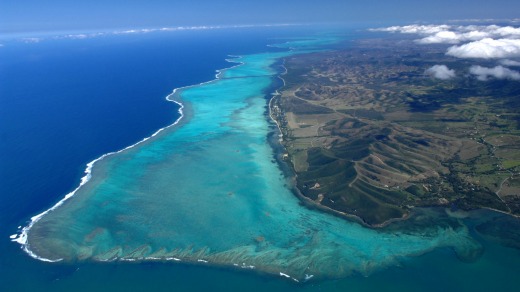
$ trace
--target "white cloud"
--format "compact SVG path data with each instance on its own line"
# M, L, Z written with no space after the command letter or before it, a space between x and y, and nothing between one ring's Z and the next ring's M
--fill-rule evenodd
M430 68L426 70L425 69L425 74L429 75L435 78L445 80L456 77L455 71L453 69L449 69L446 65L435 65Z
M28 43L36 43L44 40L51 39L59 40L60 39L83 39L107 36L116 35L141 34L156 32L168 32L192 30L210 30L242 28L265 27L274 27L297 26L301 24L283 23L279 23L277 24L269 24L247 25L227 25L205 26L190 26L168 27L156 28L136 29L120 30L88 33L66 34L54 35L47 38L29 37L18 39L21 41Z
M489 38L491 36L489 32L482 31L476 30L471 30L469 31L464 33L459 36L461 36L461 40L469 40L473 41L480 40L485 38Z
M370 31L384 31L393 33L414 34L419 37L414 41L419 44L449 44L453 45L446 50L446 55L461 58L484 59L497 59L500 65L493 68L489 68L478 66L471 66L470 73L474 75L480 80L487 80L490 78L520 80L520 73L507 68L508 67L520 67L520 46L520 27L516 27L515 21L510 21L511 25L502 26L496 25L418 25L396 26L374 29ZM448 68L444 65L436 65L424 71L426 74L439 79L448 79L456 76L455 71Z
M423 34L427 35L430 34L434 34L438 32L447 30L451 27L448 25L409 25L405 26L394 26L385 28L369 29L372 31L377 31L396 32L410 34Z
M383 31L397 33L412 34L416 34L423 37L416 42L423 44L441 43L454 44L469 41L476 41L488 38L493 38L520 39L520 28L510 26L486 25L488 26L480 25L454 26L445 25L410 25L406 26L395 26L384 28L373 29L370 31Z
M472 42L459 46L451 46L445 54L460 58L480 58L489 59L508 58L520 56L520 40L512 39L496 39L486 38L481 40Z
M505 66L515 67L520 66L520 62L518 61L516 61L508 59L504 59L499 61L500 63L501 64Z
M28 37L30 38L22 38L21 41L25 43L38 43L43 40L40 38L32 37Z
M496 22L503 23L518 23L520 20L519 18L501 18L503 19L495 18L487 18L485 19L474 18L470 19L455 19L449 20L446 22L451 23L498 23Z
M475 30L471 30L466 32L442 31L438 32L433 35L428 36L421 39L417 40L418 43L423 44L443 43L446 44L456 44L462 42L469 41L473 41L480 40L485 38L489 38L492 34L488 32Z
M65 38L74 39L85 39L91 37L90 35L84 34L68 34L70 35L66 35Z
M442 31L435 33L436 34L421 39L417 41L418 43L425 44L442 43L446 43L455 44L460 42L460 35L457 34L451 31Z
M504 27L500 27L494 26L492 32L493 34L498 35L504 37L520 37L520 28L515 28L510 26Z
M502 66L497 66L493 68L484 67L480 66L471 66L469 70L471 74L476 75L477 79L483 81L488 80L491 76L497 79L501 79L520 80L520 73L516 71L506 68Z

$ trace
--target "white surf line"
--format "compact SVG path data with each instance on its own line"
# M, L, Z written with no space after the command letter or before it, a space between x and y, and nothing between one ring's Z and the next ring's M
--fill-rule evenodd
M284 277L292 280L299 283L299 280L285 273L281 272L279 272L279 275L282 277Z
M111 155L117 154L132 148L154 137L164 130L176 125L181 121L184 116L183 110L184 106L181 102L174 99L178 90L186 89L211 83L220 80L221 74L227 70L241 66L246 63L237 60L244 58L241 56L228 55L233 59L225 59L225 61L232 63L238 63L237 65L226 68L216 70L215 79L204 82L198 84L175 88L165 99L168 101L173 102L179 105L178 113L181 115L174 123L159 129L150 136L144 138L140 141L117 151L107 153L88 163L84 173L86 175L81 178L81 182L77 188L65 195L66 196L55 204L55 205L39 214L32 217L29 224L21 229L21 231L17 234L10 235L11 241L19 243L24 251L32 257L39 260L47 262L57 262L64 259L53 260L41 257L32 252L27 241L28 232L36 222L37 222L45 215L59 207L66 201L75 195L76 192L85 184L90 180L93 166L96 162L101 160ZM282 48L290 51L296 51L292 48ZM285 86L285 80L282 79ZM285 70L287 70L284 65Z
M176 103L179 107L178 112L180 116L175 122L156 131L150 136L146 137L139 141L118 151L106 153L99 157L88 163L84 172L85 174L81 179L79 186L75 189L67 194L63 198L50 208L31 218L29 224L21 229L18 234L14 234L9 236L12 242L16 242L20 244L22 249L30 256L38 260L48 262L58 262L64 259L51 260L46 258L40 257L30 250L27 240L28 233L32 226L44 216L62 205L66 201L75 195L76 192L85 184L90 180L92 169L95 163L111 155L117 154L132 148L154 137L164 130L176 125L181 121L184 116L184 105L179 101L174 99L177 92L181 90L204 85L221 80L220 75L227 70L241 66L242 66L246 63L239 61L244 56L239 56L227 55L234 59L224 59L230 63L239 63L226 69L225 68L216 70L215 79L193 85L175 88L165 99L168 101ZM173 260L178 261L180 259L173 258Z
M41 261L54 262L60 261L63 259L53 260L40 257L33 253L29 248L27 241L28 230L45 215L62 205L65 201L74 196L75 193L85 184L90 180L93 166L96 162L101 160L108 156L119 153L132 148L154 137L162 131L179 123L179 122L184 116L183 111L184 105L177 101L168 98L172 95L176 93L177 87L171 94L166 97L167 100L175 103L180 106L178 112L180 116L174 123L158 130L150 136L145 138L138 142L122 149L118 151L107 153L88 163L84 173L86 174L81 179L80 185L49 209L35 216L31 217L30 223L25 227L24 226L19 234L14 234L10 236L11 240L22 245L22 249L32 257Z

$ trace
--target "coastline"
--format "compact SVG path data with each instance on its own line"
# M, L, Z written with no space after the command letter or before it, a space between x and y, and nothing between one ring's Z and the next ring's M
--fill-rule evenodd
M210 83L215 82L221 79L221 74L230 69L243 65L245 63L232 59L225 59L226 62L239 64L220 69L216 69L216 73L214 79L196 84L175 88L164 98L169 102L173 102L179 106L178 112L180 116L173 123L161 128L157 130L151 135L144 138L139 141L120 150L106 153L93 160L86 164L83 177L81 177L79 185L75 189L68 193L61 199L51 207L40 213L31 217L26 226L19 226L17 232L9 236L10 241L15 242L21 245L21 249L34 259L46 262L59 262L64 259L53 260L38 256L30 248L28 241L28 233L32 227L36 223L47 214L58 208L69 199L73 197L86 183L90 181L95 163L115 154L121 153L125 151L133 148L148 141L164 131L177 126L181 126L192 118L192 110L191 105L187 102L182 100L182 91L194 87ZM228 56L239 59L243 56ZM179 259L172 258L174 261Z
M276 155L277 160L281 167L280 168L289 176L291 185L290 188L292 192L306 208L317 210L348 220L353 221L369 228L383 228L394 222L406 220L412 216L412 211L401 218L393 218L379 224L373 225L369 224L359 216L338 211L317 203L304 196L298 188L296 182L298 178L293 166L290 162L290 157L286 160L280 157L282 155ZM284 135L283 134L283 128L279 122L275 117L273 113L273 107L276 102L275 99L281 97L281 93L286 85L283 75L287 74L288 70L285 64L285 58L280 65L285 70L276 76L282 81L283 85L274 92L268 104L270 119L277 125L277 133L279 138L277 141L280 147L287 153L285 146L283 144ZM273 144L272 146L275 151L276 149ZM290 170L290 174L288 172L283 170ZM286 166L284 168L282 164Z
M56 209L69 199L73 197L80 188L90 180L93 167L96 162L100 161L109 156L123 152L149 140L150 139L156 136L164 130L177 125L183 120L185 105L179 101L168 98L175 95L177 88L165 98L168 101L173 102L179 105L178 113L181 115L175 122L154 132L151 136L146 137L139 141L118 151L106 153L86 164L87 168L83 171L85 175L81 178L80 183L75 189L67 194L60 200L50 208L30 218L29 224L21 229L19 232L10 236L11 241L19 243L24 251L32 257L39 260L47 262L58 262L63 259L52 260L40 257L30 250L27 240L28 233L34 224L36 224L42 217Z
M165 243L164 251L159 250L162 244L150 245L167 241L160 238L165 235L155 232L147 238L136 232L139 220L128 220L129 229L118 228L112 221L105 225L109 231L127 230L136 237L128 241L130 248L125 248L123 253L112 253L113 257L104 259L100 257L69 258L66 254L46 252L59 250L48 244L43 236L53 237L52 233L63 235L80 228L90 235L87 229L78 224L87 212L78 213L77 216L60 218L59 214L73 206L79 206L95 215L91 229L95 228L103 212L98 212L95 208L106 207L100 203L110 202L104 213L115 214L118 210L109 206L122 206L116 198L113 202L109 196L93 204L75 203L81 201L89 202L91 191L108 173L113 178L110 166L119 167L117 161L132 161L121 159L136 152L153 147L163 139L179 132L190 133L187 129L199 119L198 102L191 99L191 91L176 90L174 97L172 89L187 84L194 84L213 79L215 69L235 65L223 62L227 57L226 51L217 58L212 58L204 67L210 70L193 70L193 76L206 75L191 82L192 78L180 79L189 81L182 84L166 75L166 79L175 81L179 86L158 86L149 82L144 90L159 89L159 94L150 95L137 105L140 113L144 111L147 100L156 104L151 114L137 120L146 131L138 133L138 128L126 123L116 129L118 134L124 133L130 140L115 139L119 144L110 144L108 139L98 139L91 144L84 144L74 156L62 151L55 151L64 158L52 159L55 165L64 164L66 170L73 178L57 176L53 168L46 175L38 176L39 180L26 180L23 185L39 185L52 182L52 177L56 178L52 188L38 188L29 196L23 196L23 188L11 188L12 192L5 192L6 203L4 209L4 254L2 266L6 267L0 286L16 290L70 290L78 287L82 290L113 291L115 287L129 287L140 291L154 287L160 290L187 290L196 291L219 290L263 290L272 291L313 290L317 288L324 291L353 290L423 290L432 291L457 289L514 290L520 280L515 274L520 268L518 257L518 229L520 221L500 215L504 213L485 209L466 212L459 208L448 205L437 207L424 206L411 209L413 213L407 220L388 224L381 228L363 225L359 218L347 218L333 210L319 209L318 202L299 196L297 186L305 193L306 187L293 183L296 178L287 157L283 156L285 149L279 141L281 132L276 120L272 116L272 107L277 101L273 95L286 79L288 89L294 82L292 70L284 76L284 68L279 66L286 59L285 67L291 68L291 57L277 58L274 74L271 78L271 85L247 101L247 107L254 103L257 110L236 112L232 117L248 118L254 113L254 121L265 125L257 140L265 151L255 157L254 163L270 164L269 174L276 174L276 180L268 180L268 189L279 192L261 192L273 196L260 196L261 200L249 202L250 209L243 211L229 203L225 209L218 209L218 199L232 203L244 198L258 197L248 191L255 185L247 183L243 197L233 186L224 188L218 196L207 196L212 208L192 208L191 212L215 214L214 218L223 217L235 218L235 222L245 222L253 210L259 213L258 227L265 223L267 235L260 232L250 232L249 241L237 241L237 246L243 244L252 246L251 250L243 249L213 257L209 256L213 249L206 254L199 252L199 244L192 251L184 250L178 239L195 232L201 241L191 241L211 244L221 238L233 241L249 229L235 229L233 224L220 224L223 228L212 233L200 230L197 226L186 233L170 236L172 244ZM166 131L145 144L104 160L96 161L91 174L91 178L72 198L37 222L28 233L30 248L35 254L52 259L63 258L63 261L53 263L39 260L27 254L19 244L6 240L8 236L16 232L13 239L17 238L22 227L27 226L31 217L49 208L78 186L87 166L102 154L122 149L152 134L158 129L171 124L180 117L176 114L178 107L170 103L164 103L163 98L180 101L183 105L183 117L175 128ZM197 217L179 216L171 222L160 219L156 221L153 213L144 213L145 204L138 202L136 208L120 214L133 215L140 212L149 215L147 225L151 228L162 225L168 232L175 225L186 225ZM186 172L201 181L209 177L204 170L215 164L198 162L201 172L188 171L185 163L179 163L180 167L172 168L172 177ZM245 140L232 139L237 143L228 143L222 159L246 155L241 143ZM464 244L470 238L482 245L480 259L475 252L472 262ZM310 272L303 275L288 268L312 258L306 266L319 267L318 273ZM124 110L132 99L128 99L112 109L122 120L126 117L135 121L136 115L126 115ZM154 198L159 206L169 206L171 217L177 210L186 209L181 205L167 204L166 195ZM228 175L223 182L238 185L243 177L255 175L253 171L244 171L238 176ZM61 228L46 234L43 227L50 218ZM219 96L208 95L207 106L214 107L223 102ZM284 210L283 213L268 213L262 204L267 203ZM273 238L277 233L280 237L291 238L288 231L293 232L297 241L291 240L286 244ZM185 58L187 67L179 68L183 76L189 73L191 58ZM33 168L49 168L47 163L43 164L36 160L30 159ZM98 130L97 124L83 121L84 128ZM155 147L163 153L174 151L178 147ZM171 193L175 194L184 184L172 184ZM163 123L153 124L151 119L164 116ZM105 119L95 115L101 127L106 127ZM200 225L210 224L213 229L215 220L200 221ZM236 235L224 236L224 229L232 229ZM426 241L415 241L414 235L425 235ZM351 273L336 275L335 271L353 269ZM66 140L60 139L48 144L59 146ZM438 231L431 229L432 236L422 230L430 231L429 226L439 226ZM289 213L298 214L291 223L287 219ZM395 261L385 262L383 254L393 257ZM94 155L82 155L83 150L94 150ZM161 74L148 74L150 82ZM200 188L204 194L210 195L211 189ZM174 137L170 146L179 145L174 141L184 141ZM275 256L269 258L266 253L261 253L263 248ZM414 246L433 246L425 251ZM94 241L84 241L83 246L94 245ZM279 118L281 125L289 129L284 119ZM39 123L39 127L44 132L48 125ZM285 185L283 189L270 187L276 184ZM73 124L65 123L68 128L79 129ZM125 192L121 192L113 197L125 197ZM235 76L234 72L229 72L221 76ZM134 178L134 173L130 168L126 172ZM245 67L249 64L246 54L244 55ZM460 231L460 226L467 227L468 232ZM104 243L104 239L100 237L95 244ZM299 173L298 179L305 180L305 175ZM266 272L265 267L279 265ZM87 108L83 110L87 115L92 111ZM315 142L314 146L322 146L321 141ZM77 243L81 242L82 238L75 236ZM300 248L291 249L300 242ZM140 245L149 246L149 252ZM81 158L73 161L66 157ZM449 236L456 233L466 236ZM282 102L287 94L284 90ZM297 159L299 154L291 152ZM332 272L335 276L325 277ZM167 58L171 52L164 52ZM290 202L289 209L284 202ZM191 180L183 180L193 185ZM68 138L64 131L62 137ZM280 249L271 249L277 245ZM459 227L455 230L449 226ZM204 154L205 158L212 157ZM278 263L287 265L282 267Z
M263 86L252 96L247 96L246 103L249 104L249 98L254 99L254 111L250 112L246 111L242 111L243 107L237 108L232 108L232 113L242 112L243 117L254 114L255 120L261 121L262 131L252 140L255 144L260 145L259 152L267 155L259 156L248 156L254 159L249 161L260 161L261 164L266 163L269 167L263 168L267 165L256 165L252 168L245 170L254 170L252 171L243 171L247 174L254 173L259 168L259 177L269 177L269 175L275 173L277 177L270 177L272 180L266 181L266 185L273 185L278 188L261 188L262 192L269 195L265 197L258 196L259 202L253 202L244 206L257 208L264 202L270 202L271 206L266 206L265 212L255 214L248 226L242 226L238 225L238 229L234 230L228 228L234 224L227 225L223 224L212 226L208 223L213 221L206 221L211 228L226 226L232 234L228 238L222 241L229 242L240 236L245 237L238 242L238 246L224 246L221 250L219 246L214 246L206 238L212 239L209 232L200 233L196 239L191 242L202 243L196 248L191 244L184 246L182 241L175 242L174 249L170 250L168 248L152 247L139 241L123 241L123 243L128 243L129 248L123 253L120 245L111 245L112 249L108 249L104 252L96 254L92 253L84 257L74 257L71 259L89 259L95 262L141 262L145 263L149 261L158 262L178 261L196 265L205 265L229 267L237 270L246 269L254 269L261 273L291 279L296 282L301 281L305 281L313 277L335 278L340 277L352 272L358 272L365 275L378 268L377 266L367 266L364 257L360 257L354 256L353 263L343 263L339 258L331 262L326 259L342 254L344 259L350 259L351 253L346 249L335 247L332 251L326 248L315 240L309 240L313 238L320 239L333 243L338 241L346 246L355 246L361 254L366 254L370 259L373 254L370 252L370 248L364 250L366 243L362 242L365 237L365 232L368 232L367 236L371 236L376 238L380 238L378 232L363 228L361 224L346 223L340 219L335 219L333 215L339 215L330 212L330 210L322 209L314 211L316 206L307 206L305 201L293 196L292 191L294 191L294 184L290 184L287 179L289 176L284 176L279 172L281 164L278 164L272 159L273 155L277 156L277 150L282 150L280 143L274 144L278 147L274 150L266 142L266 136L268 141L272 141L276 137L274 129L265 114L271 115L271 111L266 109L267 106L271 107L273 100L266 101L269 95L278 92L274 89L279 86L280 82L274 82L279 75L280 70L272 71L270 69L269 80L264 80ZM416 240L420 243L424 243L426 249L418 249L417 253L422 253L428 251L437 246L449 246L449 242L443 237L440 243L432 245L429 241L425 241L423 237L413 235L409 239L412 241ZM174 90L167 98L169 101L180 102L182 99L182 90L196 86L192 85ZM394 257L383 254L375 254L374 261L381 265L392 264ZM186 115L191 118L190 109L185 107L190 103L183 103L183 118L178 120L176 123L187 123ZM25 237L26 252L39 251L38 246L35 244L32 251L30 245L27 241L27 235L32 225L26 230ZM268 66L274 66L278 64L283 60L283 56L276 55L276 58L271 58ZM361 236L350 238L348 234L343 234L344 227L350 225L353 233L346 232L352 236L359 232ZM217 71L216 79L201 84L213 82L225 77L225 69ZM398 245L394 246L401 249L400 238L394 237L384 237ZM230 206L240 207L242 205L237 204L233 205L225 204L223 211L240 210L240 208L230 208ZM93 164L111 154L107 154L89 164L89 175L93 170ZM244 185L244 197L251 197L250 192L249 185ZM215 206L214 201L209 201L209 212L204 212L207 214L215 210ZM273 232L274 228L285 225L288 223L287 230L281 230L278 232ZM343 265L346 270L345 274L335 268L336 263ZM149 218L157 216L156 209L149 209L150 213L146 214ZM205 157L217 157L223 152L207 152L210 156L202 155ZM225 146L225 150L232 149L238 140L233 140L234 144L220 144ZM65 253L57 253L56 258L62 257L67 263L69 259ZM158 137L168 138L170 134L176 133L177 129L170 132L166 132ZM165 185L170 188L160 188L164 190L176 189L180 184ZM162 219L170 218L172 214L171 209L163 215ZM232 90L226 93L227 96L234 96L234 87L225 87ZM88 194L81 190L79 198L89 198ZM37 223L49 211L39 215L33 223ZM186 163L179 165L178 171L185 171L186 167ZM323 268L318 268L319 264L330 268L328 275ZM199 105L198 100L194 98L192 107L196 108ZM93 186L98 177L97 172L92 175ZM146 232L149 232L151 225L144 224L143 227ZM221 235L225 230L220 230L222 231L215 234L215 238L219 240ZM41 223L43 225L37 225L34 229L40 231L45 224ZM229 217L229 221L236 221L237 215ZM328 231L326 225L335 226L335 229ZM250 226L256 226L249 232L243 232ZM189 101L192 100L187 92L184 97ZM293 212L288 212L284 207L294 208ZM265 243L265 238L272 240L273 244ZM206 194L206 189L202 189L197 193L202 194ZM47 237L49 232L43 230L42 236ZM380 240L371 240L376 245L380 245ZM229 72L228 79L233 79L233 72ZM153 240L153 238L146 235L145 240ZM128 169L124 172L120 173L124 175L132 170ZM403 255L409 254L409 250L405 249ZM249 125L248 120L244 119L244 125ZM133 145L117 152L121 152L136 145ZM260 225L267 230L259 229L255 229ZM157 200L158 204L164 204L163 200ZM84 207L97 206L91 204L82 206ZM190 235L191 230L187 230L186 236ZM212 119L207 121L214 124L215 120ZM164 148L163 153L168 153L166 149L172 148ZM189 180L183 180L182 183L189 183ZM380 246L375 248L381 248L385 249L388 247ZM88 176L85 183L89 181L91 176ZM230 198L229 192L224 198ZM257 236L250 239L250 234ZM120 185L126 189L128 185ZM245 213L237 213L239 217ZM215 144L208 145L211 149ZM289 265L286 263L294 263L294 266ZM210 126L206 123L204 129ZM195 123L198 119L190 120ZM107 164L114 160L107 160ZM106 163L102 163L98 170ZM269 223L263 225L267 219ZM187 129L193 124L189 123ZM229 164L229 159L224 162ZM193 194L188 194L191 199ZM281 193L285 197L279 197ZM302 208L304 204L308 208ZM328 218L324 221L319 219ZM326 232L321 235L320 231ZM312 236L308 237L310 231ZM202 97L208 94L201 94ZM147 137L146 141L152 137ZM158 183L154 179L153 183ZM223 180L219 180L219 185ZM84 188L89 190L89 186ZM170 206L180 206L178 204ZM65 222L62 218L57 218ZM326 220L331 220L329 224ZM135 247L131 243L136 243ZM320 251L324 255L319 255ZM279 258L281 262L276 262ZM152 146L147 144L145 147ZM250 64L246 61L244 64ZM169 173L175 173L170 170ZM237 182L231 182L233 185ZM173 223L172 228L176 225ZM247 127L243 129L251 129ZM165 223L164 219L161 223ZM169 225L165 225L167 229ZM230 154L234 156L237 154ZM286 168L283 170L290 170ZM304 218L308 220L301 220ZM198 154L202 153L197 151ZM260 160L254 158L260 158ZM134 230L130 228L128 230Z
M129 146L117 151L106 153L88 163L80 184L50 208L32 217L28 225L24 227L16 234L10 236L11 241L19 243L24 251L33 258L45 262L58 262L62 261L67 262L64 258L54 259L49 259L38 255L31 249L31 245L28 241L28 235L32 227L46 215L63 205L67 200L71 198L85 185L90 181L93 176L94 165L98 162L112 155L121 153L144 143L153 141L153 139L166 130L177 126L181 126L189 121L193 115L193 111L189 102L183 100L182 95L183 90L218 81L225 78L223 75L227 70L241 66L246 63L239 61L243 56L234 56L235 59L224 59L230 63L239 63L235 65L227 68L216 70L215 79L197 84L176 88L171 93L165 97L166 100L178 104L180 117L173 123L157 130L151 135ZM154 262L179 262L196 265L209 265L236 270L255 270L258 274L263 275L279 276L295 282L306 281L315 275L305 275L305 278L292 277L290 272L284 271L265 269L258 269L254 266L243 262L230 262L226 263L212 260L206 257L202 253L198 253L192 256L178 257L170 255L162 257L152 256L136 257L118 257L117 255L107 258L94 258L93 261L102 263L119 261L124 262L140 263L149 261ZM268 89L266 95L272 93L271 89ZM277 77L277 74L272 74L271 79ZM269 136L272 131L268 131Z
M407 220L415 215L414 209L420 208L450 208L445 205L434 205L410 206L407 213L403 214L403 216L399 218L391 218L379 224L369 224L360 216L353 214L342 212L320 204L303 195L301 191L297 186L298 176L291 161L291 157L283 144L283 142L286 137L283 133L288 133L287 129L283 127L276 117L273 111L273 107L277 106L277 99L281 98L286 83L283 77L289 72L285 64L285 58L284 61L281 65L285 70L277 76L283 81L283 86L276 90L269 102L269 115L276 125L278 129L279 141L280 146L285 150L283 155L288 155L287 157L278 159L279 164L285 164L290 171L291 183L292 191L299 200L307 207L311 209L316 209L341 218L344 219L356 222L368 228L377 229L383 228L393 223ZM490 207L481 206L475 209L469 209L463 211L483 210L487 210L498 213L511 216L514 218L520 218L520 216L512 213Z

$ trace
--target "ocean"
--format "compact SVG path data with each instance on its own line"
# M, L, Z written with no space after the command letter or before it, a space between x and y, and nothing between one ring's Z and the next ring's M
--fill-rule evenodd
M422 256L403 256L366 273L354 266L349 276L336 280L318 280L300 284L270 271L251 271L226 265L214 258L217 267L188 262L90 262L47 263L30 258L9 236L28 224L31 217L48 209L79 185L87 163L106 153L120 150L151 135L179 118L179 106L164 99L176 88L203 83L215 79L216 70L234 66L241 62L256 64L286 56L287 49L267 45L292 41L292 46L306 46L305 41L294 41L294 37L314 33L308 28L232 28L222 29L108 35L91 38L12 41L0 48L0 138L0 242L3 254L0 258L0 287L10 290L163 290L284 290L398 290L406 289L437 290L467 290L512 289L519 283L515 273L519 267L520 251L497 240L477 234L472 228L447 239L448 243L431 250L415 237L405 242L415 244L403 247L403 241L389 238L391 248L381 251L376 264L387 260L389 253L403 253L419 246L414 252ZM235 153L228 153L222 166L230 161L251 173L272 175L275 163L251 164L250 157L269 157L271 150L265 142L266 130L273 131L264 113L269 94L249 96L244 92L245 101L230 98L240 93L226 91L226 82L248 82L246 77L255 76L254 80L239 87L260 91L276 79L272 68L242 66L223 72L223 83L210 83L208 87L193 87L183 93L192 106L184 111L190 121L170 131L174 139L153 147L172 147L184 156L161 157L165 165L177 163L183 167L167 169L168 176L162 171L142 174L134 190L153 188L145 179L152 176L158 185L180 188L180 182L170 180L189 181L188 185L200 187L196 194L224 192L215 184L223 178L214 179L211 186L197 186L201 179L190 174L206 171L214 177L232 170L199 168L208 156L217 157L233 145ZM251 240L224 228L236 220L226 220L213 216L210 224L196 225L204 230L181 242L160 241L148 244L151 251L163 244L179 244L189 246L209 240L215 250L235 248L234 242L215 240L225 233L238 245ZM257 222L261 210L239 209L245 206L265 204L259 194L241 199L240 194L251 193L246 189L231 190L236 178L231 178L226 190L226 197L240 198L234 209L240 213L230 218L251 214L240 219L244 225L239 227L257 237L266 230L249 230L248 223ZM467 234L480 246L484 254L476 261L466 262L459 259L450 240L464 239ZM230 206L213 198L210 205L184 198L171 204L187 203L180 208L193 210L193 202L202 210L224 210ZM271 229L288 218L295 222L300 218L312 221L307 213L296 211L296 215L276 214L276 208L264 206L271 218L279 215L281 220L266 225ZM83 207L77 212L63 215L61 224L69 225L96 212ZM118 175L101 177L105 181L121 182L134 166L125 164ZM295 227L277 230L281 238L269 233L275 243L299 230ZM276 203L296 210L287 191ZM132 160L120 155L121 161L107 160L105 168L110 169ZM501 225L516 224L498 215L483 212L479 217L498 217ZM140 200L127 206L156 206L146 198L134 197ZM270 182L279 190L284 188L283 181L276 173ZM197 151L177 141L189 141L197 136ZM380 236L353 226L357 236ZM176 225L179 233L192 229L194 225ZM323 216L328 223L338 224L339 234L343 223ZM173 216L178 222L192 214L181 213ZM244 185L257 186L258 182L249 176ZM361 37L359 33L344 33L342 37ZM476 219L468 218L465 226L474 226ZM320 240L341 240L324 234ZM196 217L200 221L208 220L204 212ZM319 249L319 244L309 249L298 249L307 252ZM250 56L236 59L229 63L230 56ZM142 222L143 218L133 218L129 223ZM139 232L157 224L143 225ZM127 237L122 236L113 242L126 241ZM194 187L183 195L193 195ZM143 162L143 169L154 168ZM318 231L321 223L312 222ZM141 158L143 152L130 154ZM205 116L197 113L215 111ZM244 140L242 133L252 134ZM283 242L283 246L290 246L293 242ZM217 98L207 100L209 93ZM165 230L154 229L156 235ZM244 104L236 111L235 104Z

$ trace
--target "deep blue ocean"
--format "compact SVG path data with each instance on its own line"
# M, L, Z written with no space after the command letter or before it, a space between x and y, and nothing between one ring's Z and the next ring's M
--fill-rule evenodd
M310 33L308 28L243 28L234 29L158 32L143 34L111 35L82 39L44 39L35 43L12 40L4 41L0 51L0 291L115 291L141 291L154 289L159 291L246 290L254 291L321 290L437 290L441 288L449 290L471 289L484 291L495 288L506 290L515 286L520 252L516 249L505 247L494 242L482 240L486 253L477 265L463 263L454 257L449 250L439 250L403 263L401 267L379 272L367 278L355 275L346 279L298 285L285 279L243 271L176 264L148 263L105 263L49 264L32 259L21 250L19 245L10 241L9 236L17 232L17 227L26 225L30 217L49 208L79 184L87 163L107 152L117 151L150 135L158 129L174 122L178 117L178 106L164 99L175 88L212 80L215 76L215 70L232 66L224 60L230 55L247 54L279 49L267 47L286 38Z

